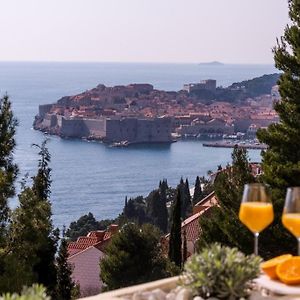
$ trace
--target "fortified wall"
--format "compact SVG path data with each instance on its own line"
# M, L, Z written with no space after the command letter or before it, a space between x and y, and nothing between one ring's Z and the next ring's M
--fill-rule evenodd
M131 143L158 142L172 142L171 131L172 127L171 118L167 118L163 117L159 118L111 117L113 118L103 116L96 119L78 118L67 117L55 114L56 113L45 113L44 107L40 112L39 121L35 123L35 128L65 137L78 138L90 138L101 139L107 142L118 142L127 141Z
M172 142L171 131L171 118L155 118L149 119L127 118L121 119L106 119L106 141L115 141L117 142L124 141L140 143L147 142Z

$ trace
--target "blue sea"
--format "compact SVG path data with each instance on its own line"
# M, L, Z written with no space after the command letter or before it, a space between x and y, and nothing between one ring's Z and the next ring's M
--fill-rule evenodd
M152 83L156 89L173 90L180 90L184 83L196 82L203 79L216 79L218 85L227 86L234 82L276 72L275 66L269 65L226 65L220 66L189 64L104 63L44 63L0 62L0 95L8 93L12 102L15 115L19 121L16 138L17 146L15 153L15 159L20 168L19 181L27 174L32 177L37 169L37 151L31 145L35 143L41 143L46 137L50 139L48 146L52 156L51 166L52 170L52 191L51 198L53 210L53 217L55 226L69 225L71 221L78 219L81 215L91 212L99 219L116 217L121 211L123 207L125 196L132 197L140 195L146 195L153 189L157 187L160 179L166 178L171 186L176 186L181 176L193 183L197 175L206 175L208 170L215 170L219 164L224 165L231 160L231 149L213 148L203 148L201 141L181 141L168 145L138 145L125 148L110 148L101 143L83 141L79 140L66 140L53 136L46 136L42 133L32 129L33 120L38 111L38 104L54 103L62 96L75 94L94 87L100 83L109 86L134 83ZM260 161L260 150L252 150L248 152L252 161ZM11 199L11 206L16 207L18 203L16 199Z

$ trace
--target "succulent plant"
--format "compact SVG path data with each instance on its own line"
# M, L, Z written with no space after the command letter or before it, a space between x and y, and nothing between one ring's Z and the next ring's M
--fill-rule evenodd
M204 298L212 297L216 297L220 299L230 299L230 300L242 298L248 296L252 280L258 276L259 272L259 266L262 261L260 257L253 255L246 256L236 248L231 248L223 246L219 244L212 244L210 247L203 249L201 253L193 255L187 262L185 265L183 274L181 278L181 284L191 289L194 295L198 295Z
M0 295L0 300L50 300L50 296L49 298L46 294L46 290L43 286L36 284L35 284L31 287L24 287L22 291L21 295L15 293L13 294L8 293L1 296Z

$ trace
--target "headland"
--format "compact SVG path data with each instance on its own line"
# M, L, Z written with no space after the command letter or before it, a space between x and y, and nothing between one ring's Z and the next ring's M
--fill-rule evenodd
M217 86L217 82L213 79L203 80L196 83L184 84L181 91L171 91L157 90L150 84L133 84L110 87L100 84L96 87L76 95L62 97L56 103L39 106L39 112L34 121L34 128L50 134L58 135L64 138L76 138L97 140L123 147L135 143L171 143L177 138L205 138L229 136L239 133L239 137L243 136L255 139L256 130L278 121L278 117L273 108L273 103L278 100L279 96L276 84L279 74L272 74L234 84L225 88Z

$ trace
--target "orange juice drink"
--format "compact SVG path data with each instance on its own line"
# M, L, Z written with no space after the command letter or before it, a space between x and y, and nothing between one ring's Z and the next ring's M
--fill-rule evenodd
M300 236L300 213L284 213L282 216L282 222L285 227L297 238L299 238Z
M239 218L243 224L247 226L253 233L259 233L269 225L271 224L274 218L273 207L271 203L257 202L244 202L246 203L241 203L239 214Z

